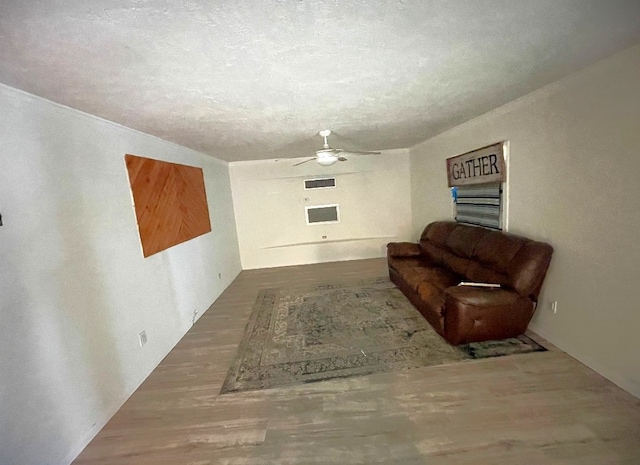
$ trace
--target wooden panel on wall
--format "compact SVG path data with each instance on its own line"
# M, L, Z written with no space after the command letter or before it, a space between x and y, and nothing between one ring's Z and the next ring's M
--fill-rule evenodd
M211 227L202 168L193 167L126 154L125 159L134 201L138 226L144 258L211 231Z
M504 160L505 146L506 142L504 141L450 158L446 160L449 187L471 185L500 182L505 182L506 178L505 159Z

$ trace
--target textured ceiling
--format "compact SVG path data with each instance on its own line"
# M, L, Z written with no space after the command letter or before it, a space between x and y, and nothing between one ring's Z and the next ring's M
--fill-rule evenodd
M308 156L321 145L316 131L327 127L338 133L331 145L343 148L367 150L407 147L545 85L635 43L640 42L640 0L290 0L183 1L174 0L0 0L0 82L226 160L242 160Z

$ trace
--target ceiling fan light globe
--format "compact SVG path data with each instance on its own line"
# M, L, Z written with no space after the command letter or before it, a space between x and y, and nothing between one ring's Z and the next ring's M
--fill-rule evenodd
M331 156L322 156L317 158L317 161L319 165L324 166L328 166L332 165L338 161L338 157L333 155L329 155Z

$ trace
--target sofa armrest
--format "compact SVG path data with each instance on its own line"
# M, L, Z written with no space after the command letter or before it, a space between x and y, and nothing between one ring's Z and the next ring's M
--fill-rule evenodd
M393 242L387 244L387 257L415 257L420 256L422 252L419 244L407 242Z
M533 314L534 308L532 300L508 289L499 288L483 288L463 286L453 286L445 290L445 337L450 343L455 345L472 342L495 339L503 339L517 336L524 333Z

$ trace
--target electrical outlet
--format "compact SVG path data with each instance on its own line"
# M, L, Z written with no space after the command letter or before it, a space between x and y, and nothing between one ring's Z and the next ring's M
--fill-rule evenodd
M558 303L557 301L553 301L551 304L551 309L555 315L557 313Z
M147 342L147 335L145 330L144 330L139 333L139 341L140 347L143 347Z

